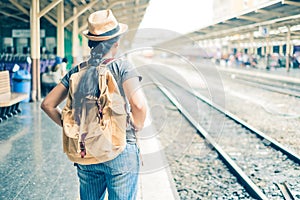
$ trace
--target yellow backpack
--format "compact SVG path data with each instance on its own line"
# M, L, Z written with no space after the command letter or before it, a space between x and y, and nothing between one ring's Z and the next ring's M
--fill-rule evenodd
M69 89L66 104L62 111L63 133L63 141L64 151L72 162L83 164L95 164L111 160L118 156L124 149L126 145L126 128L127 116L125 108L125 102L123 96L121 96L118 86L114 78L109 69L103 63L96 67L79 67L82 65L78 65L78 72L71 75L69 83ZM96 83L91 83L93 76ZM96 92L95 88L97 89L98 93ZM90 89L94 86L94 89Z

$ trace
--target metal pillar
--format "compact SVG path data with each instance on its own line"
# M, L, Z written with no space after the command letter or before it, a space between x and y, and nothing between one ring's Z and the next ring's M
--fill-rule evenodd
M78 18L75 18L73 22L73 26L72 39L72 45L73 45L72 50L72 54L73 64L72 62L73 66L74 66L78 64L79 48L78 29L79 31L78 24ZM73 14L76 15L77 13L77 9L75 6L73 9Z
M254 34L252 31L250 34L250 47L249 54L252 55L253 55L255 51L254 48Z
M268 35L266 38L266 55L269 55L270 53L270 38Z
M60 56L62 58L65 56L64 51L64 1L63 1L59 3L57 7L57 56Z
M289 67L290 59L290 49L291 31L289 26L287 27L288 29L286 41L286 71L289 71L290 65Z
M82 41L83 53L83 60L85 60L89 58L90 50L88 46L88 39L86 37L82 37Z
M279 53L280 55L284 55L283 52L283 44L280 44L279 47Z
M30 31L31 37L30 35L31 41L31 54L32 64L31 69L32 81L31 96L31 100L35 102L36 101L41 99L40 88L40 19L38 15L39 13L40 8L39 4L39 0L32 0L30 11Z
M263 42L261 48L261 53L264 57L266 53L265 52L265 47Z
M269 44L269 51L271 55L274 53L273 46L273 44Z
M258 47L256 45L254 48L254 55L258 55Z

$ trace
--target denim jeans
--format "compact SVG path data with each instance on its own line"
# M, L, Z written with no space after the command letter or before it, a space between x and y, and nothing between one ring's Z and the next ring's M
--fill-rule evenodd
M80 188L80 196L81 200L95 200L104 199L106 188L108 192L108 196L109 200L135 200L136 198L138 186L138 176L140 164L139 161L139 151L136 144L127 144L125 150L113 160L102 163L89 165L84 165L76 164L77 168L77 173L79 178Z

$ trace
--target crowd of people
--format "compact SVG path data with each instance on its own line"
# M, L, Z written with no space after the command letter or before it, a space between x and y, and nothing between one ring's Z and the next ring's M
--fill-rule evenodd
M268 70L273 69L284 67L286 67L286 56L275 53L264 55L250 54L246 52L226 53L221 53L219 50L215 55L213 59L213 60L217 65L226 66L250 67L253 68L260 68ZM290 68L300 68L300 52L295 52L289 59L290 63L290 65L289 63Z
M58 56L56 56L54 64L46 67L46 69L44 73L43 72L41 76L42 90L42 96L46 96L61 80L65 75L67 72L67 65L68 61L66 57L64 58L62 58Z

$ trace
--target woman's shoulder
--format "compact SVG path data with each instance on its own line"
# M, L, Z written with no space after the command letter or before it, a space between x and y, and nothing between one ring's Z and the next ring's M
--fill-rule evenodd
M115 58L117 59L112 59L107 65L107 66L113 73L121 75L130 68L130 64L128 60L124 58Z
M78 72L78 65L75 66L68 71L66 75L62 78L61 82L67 89L69 86L69 82L70 78L72 75L73 74Z
M115 58L117 59L113 59L110 63L111 65L115 65L119 68L123 68L125 69L129 67L130 67L130 65L129 61L125 58Z

